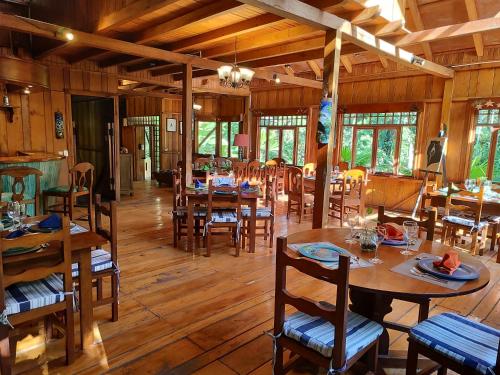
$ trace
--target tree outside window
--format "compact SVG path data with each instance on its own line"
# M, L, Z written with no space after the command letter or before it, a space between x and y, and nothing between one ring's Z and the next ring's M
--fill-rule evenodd
M202 121L198 121L198 145L197 152L201 154L205 154L214 155L216 154L216 122Z
M477 112L475 117L474 140L470 164L470 170L469 174L470 178L479 178L483 177L492 180L496 182L500 182L500 109L496 108L494 109L482 109Z

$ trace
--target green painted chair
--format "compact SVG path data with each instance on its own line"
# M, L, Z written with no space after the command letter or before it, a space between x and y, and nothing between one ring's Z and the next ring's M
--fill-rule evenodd
M0 171L0 177L2 180L7 179L7 182L10 187L10 192L4 192L3 189L5 185L3 180L0 184L0 197L1 195L0 207L5 207L11 201L16 201L27 205L31 204L35 207L33 212L35 216L40 214L40 178L43 174L41 171L35 168L24 166L2 168ZM30 176L34 176L35 182L34 186L27 185Z
M74 214L74 207L78 198L86 196L88 197L88 220L91 230L95 230L95 220L93 198L93 190L94 168L92 164L86 162L75 164L75 166L70 170L70 186L58 186L48 189L43 192L43 207L44 213L53 212L63 213L65 215L69 215L71 221L73 220ZM49 197L59 198L63 198L63 210L56 210L54 205L50 207L48 203Z

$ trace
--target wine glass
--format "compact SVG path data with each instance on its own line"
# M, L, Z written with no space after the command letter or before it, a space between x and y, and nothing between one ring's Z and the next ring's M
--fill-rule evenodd
M383 260L379 258L378 253L379 247L384 240L387 236L386 230L384 226L379 226L377 227L376 228L376 233L375 250L374 255L375 256L370 259L369 260L370 263L375 264L379 264L383 263Z
M414 245L415 244L418 237L418 233L419 229L417 223L413 221L404 221L403 224L403 228L405 233L406 239L406 249L401 250L400 253L404 255L411 255L412 251L409 249L410 245Z
M340 170L339 166L335 166L333 171L334 177L338 176L340 172Z
M24 226L24 221L27 217L27 205L23 203L20 203L19 206L19 224L21 228Z
M350 236L351 237L346 240L347 243L354 243L357 241L355 240L356 234L356 227L359 226L360 220L359 214L357 213L349 213L347 219L347 223L350 229Z
M464 184L466 189L466 190L471 191L472 189L472 184L473 184L471 179L466 179Z
M12 220L13 224L13 228L16 229L17 228L17 224L15 223L19 221L20 211L20 209L19 202L15 201L11 201L13 202L8 202L7 209L7 214Z

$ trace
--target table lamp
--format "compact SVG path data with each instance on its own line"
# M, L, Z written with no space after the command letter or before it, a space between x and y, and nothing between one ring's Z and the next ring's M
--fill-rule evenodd
M249 147L250 144L249 139L249 135L247 134L236 134L234 138L233 146L238 146L239 148L239 158L242 162L244 158L244 147Z

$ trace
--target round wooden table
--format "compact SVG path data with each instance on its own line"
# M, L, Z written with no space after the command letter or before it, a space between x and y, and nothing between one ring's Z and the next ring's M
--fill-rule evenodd
M384 317L392 311L391 303L395 298L420 304L419 321L426 319L428 315L430 298L442 298L470 294L483 288L488 284L490 277L489 271L478 258L463 253L459 254L462 262L476 268L480 273L479 279L467 282L458 289L454 290L416 279L391 271L391 269L420 253L428 253L441 256L452 247L435 242L423 240L417 253L408 257L400 254L401 248L381 245L379 249L379 257L385 262L371 267L352 269L349 274L349 284L351 304L349 309L383 325L385 329L380 341L380 354L388 354L389 340L387 328L408 332L411 327L391 322L384 321ZM288 245L295 243L322 242L330 242L343 248L365 260L369 260L374 254L361 251L359 244L350 244L345 241L345 237L349 234L349 229L315 229L291 234L287 238ZM288 251L295 252L289 247Z

